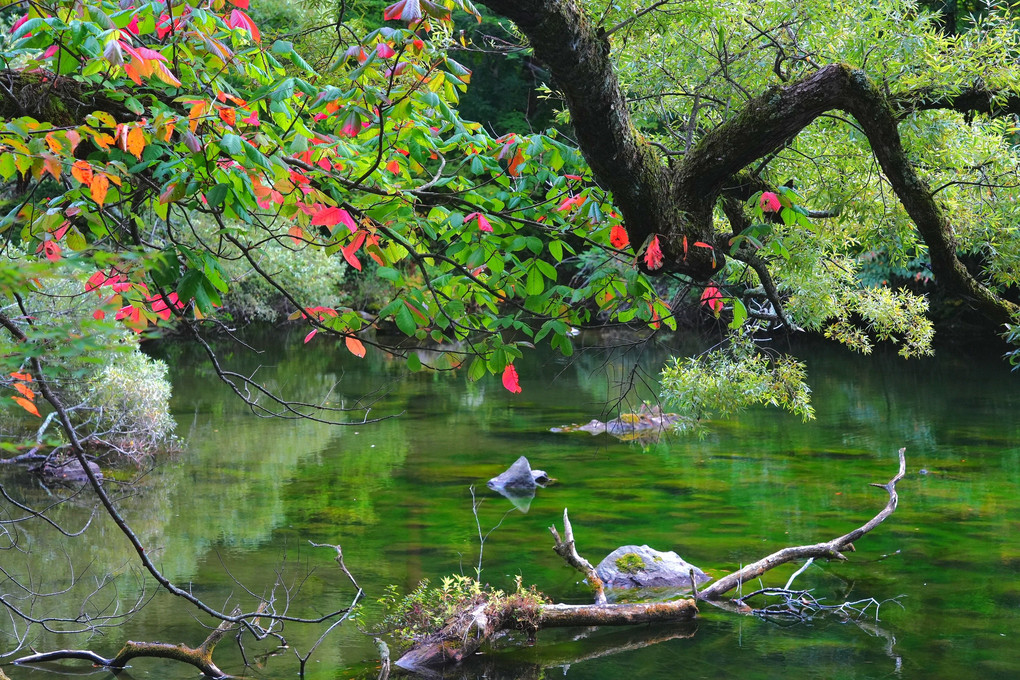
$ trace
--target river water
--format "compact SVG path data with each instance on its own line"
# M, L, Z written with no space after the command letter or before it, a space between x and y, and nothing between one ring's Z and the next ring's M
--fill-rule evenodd
M621 396L630 407L655 396L654 379L668 353L665 347L647 347L640 357L598 349L596 338L582 340L591 347L568 360L536 352L517 363L524 392L511 396L494 377L471 384L459 373L406 373L403 363L373 351L362 361L318 338L305 346L297 330L273 337L274 350L261 355L223 349L223 362L294 398L353 408L367 394L375 422L343 427L255 417L218 381L195 348L167 345L156 350L171 362L178 430L187 449L149 471L140 485L118 489L126 516L167 575L217 607L252 606L244 588L262 594L281 576L276 602L291 598L291 614L310 618L347 605L354 589L336 568L333 551L309 543L341 544L347 566L366 592L361 625L345 623L321 644L307 666L310 678L376 677L378 650L369 634L381 615L377 601L390 583L407 592L422 579L476 571L482 532L481 580L508 589L518 575L554 600L581 603L591 596L552 550L548 528L569 508L579 551L595 563L620 544L637 543L675 552L717 576L788 545L829 540L867 521L885 504L886 494L868 483L885 482L896 472L896 450L907 447L908 474L899 485L900 507L886 523L859 541L848 562L812 565L795 583L830 601L878 600L859 620L823 615L803 622L762 620L704 606L695 625L542 631L534 644L492 650L454 673L454 677L684 678L1020 678L1020 395L1018 379L992 350L945 350L935 359L907 361L882 353L866 359L826 346L804 347L817 419L808 423L765 408L713 424L706 439L671 437L642 443L549 429L598 417ZM41 586L61 586L70 564L92 566L79 588L95 589L95 575L117 575L117 592L105 588L92 604L130 606L144 584L124 540L110 523L98 519L83 538L70 542L39 528L27 533L28 556L0 555L7 569L33 569ZM33 645L39 650L83 645L113 654L126 639L200 643L206 621L180 600L158 593L137 615L90 641L39 637ZM297 674L294 650L304 654L320 632L294 625L286 631L295 648L262 657L266 643L246 649L257 668L245 670L237 646L227 639L216 651L216 662L229 672L275 678ZM484 485L522 454L556 480L522 513ZM139 659L129 671L131 678L192 678L193 668ZM5 470L1 479L7 489L39 503L46 492ZM54 518L72 525L92 506L85 497L57 509ZM52 677L49 671L4 667L12 679ZM797 564L769 573L765 585L783 585ZM472 488L481 505L472 514Z

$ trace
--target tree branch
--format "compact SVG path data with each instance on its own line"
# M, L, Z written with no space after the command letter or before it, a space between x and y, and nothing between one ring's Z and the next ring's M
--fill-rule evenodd
M746 582L757 578L766 572L784 563L807 558L846 559L842 552L846 550L854 551L853 543L879 525L895 511L898 503L898 496L895 487L906 471L905 448L901 448L898 453L899 459L899 468L897 473L888 483L872 485L886 490L889 495L889 499L885 507L868 522L848 533L829 541L812 545L788 547L776 552L716 581L700 591L698 598L705 600L716 600L729 591Z

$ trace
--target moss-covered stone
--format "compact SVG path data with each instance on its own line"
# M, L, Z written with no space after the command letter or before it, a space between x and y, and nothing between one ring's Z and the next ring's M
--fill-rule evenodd
M639 555L635 553L628 553L614 560L619 572L631 574L636 573L645 568L645 564L643 558Z

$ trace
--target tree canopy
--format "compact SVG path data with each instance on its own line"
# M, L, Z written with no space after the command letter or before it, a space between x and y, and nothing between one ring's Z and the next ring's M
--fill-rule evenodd
M2 286L13 306L0 319L17 344L8 373L34 374L111 345L119 327L141 332L172 323L200 339L235 282L227 269L265 280L309 326L308 346L332 333L357 357L376 348L403 355L412 371L423 367L415 346L446 348L432 368L464 370L473 379L496 373L511 392L521 390L513 362L527 347L541 342L570 355L573 329L609 324L675 329L678 314L693 307L720 319L734 339L721 356L678 363L664 374L667 393L682 395L739 367L749 390L732 398L782 404L809 416L801 365L761 352L753 338L779 329L814 331L867 353L877 340L893 341L907 357L931 352L930 291L973 312L998 333L1014 330L1020 237L1016 225L1017 38L1006 5L974 17L969 31L948 31L943 18L905 0L882 0L862 10L826 2L676 1L602 3L544 0L488 1L551 76L549 95L563 99L558 128L496 135L458 115L458 103L473 74L450 55L469 46L454 22L481 16L469 0L340 3L299 36L266 37L251 16L248 0L129 1L13 2L0 67L0 181L4 182ZM375 310L326 305L288 284L262 253L270 246L298 253L314 249L346 262L350 275L384 280L388 296ZM306 405L250 397L260 386L216 363L217 371L260 412L312 416ZM67 321L38 317L30 301L49 294L77 298L90 308ZM392 325L406 339L398 344L370 331Z

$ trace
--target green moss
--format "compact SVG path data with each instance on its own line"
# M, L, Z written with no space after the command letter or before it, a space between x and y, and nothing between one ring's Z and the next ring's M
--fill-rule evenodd
M645 564L643 558L635 553L626 553L614 561L620 572L629 574L636 573L644 568Z

